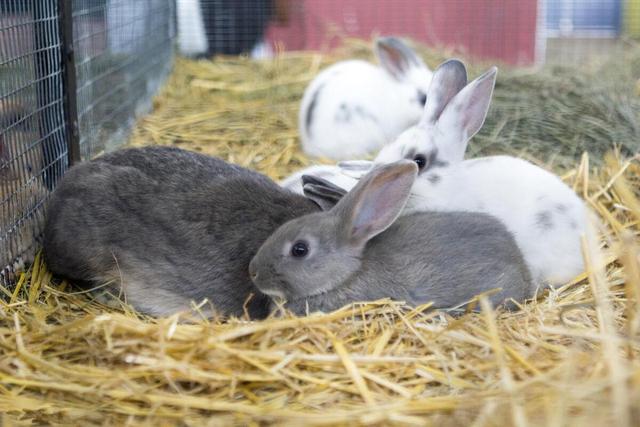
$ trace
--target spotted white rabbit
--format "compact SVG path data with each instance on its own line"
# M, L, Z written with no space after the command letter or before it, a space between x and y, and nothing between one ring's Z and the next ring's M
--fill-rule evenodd
M384 37L376 40L375 51L380 67L362 60L350 60L337 63L323 70L310 84L305 91L299 113L299 128L303 150L309 155L339 160L359 158L379 150L383 145L392 141L403 131L419 121L426 98L426 94L432 73L415 52L400 40L394 37Z
M404 214L420 211L470 211L487 213L501 220L515 237L535 281L553 285L565 283L584 270L581 248L581 236L587 233L588 211L583 202L559 177L523 159L501 155L464 160L464 155L469 139L477 133L483 124L489 107L497 73L495 66L467 85L467 74L464 65L459 60L449 60L436 69L428 93L424 114L419 124L403 132L396 141L382 149L372 164L386 164L402 159L412 159L418 164L420 171Z

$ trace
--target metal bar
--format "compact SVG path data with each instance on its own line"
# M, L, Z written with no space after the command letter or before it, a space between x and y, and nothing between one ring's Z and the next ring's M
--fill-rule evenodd
M51 28L56 23L51 19L57 0L29 1L28 6L31 10L33 21L34 40L35 44L33 54L35 73L33 83L37 89L37 106L49 105L58 98L55 88L61 84L58 64L56 64L56 50L51 48ZM56 138L50 131L59 125L56 115L45 111L41 111L37 114L41 141L42 153L46 162L53 158L57 157L57 152L59 148L56 143ZM46 186L50 190L54 188L59 175L55 169L48 169L43 172L43 179Z
M64 108L64 116L68 149L68 160L70 166L81 161L78 122L77 97L77 85L75 61L75 53L73 39L73 25L72 2L69 0L58 0L58 11L60 19L59 29L62 48L62 79L64 98L63 104Z

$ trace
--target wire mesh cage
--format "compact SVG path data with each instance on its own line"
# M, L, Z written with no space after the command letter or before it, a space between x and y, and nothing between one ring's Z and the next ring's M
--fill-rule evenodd
M166 0L155 0L140 2L125 0L73 0L73 41L75 52L77 83L77 101L81 159L86 159L122 143L135 118L142 112L150 109L152 96L157 90L170 69L172 54L172 41L174 34L174 3Z
M13 271L25 261L32 259L43 227L45 203L50 192L67 169L71 161L90 158L104 150L122 143L136 116L150 108L152 98L172 64L175 12L174 1L154 0L142 2L107 0L3 0L0 4L0 189L2 196L0 204L0 263L3 268L3 281L10 280Z
M63 90L61 82L61 46L59 26L59 12L54 1L4 1L2 5L2 16L0 23L0 123L2 130L0 137L1 172L0 185L2 195L0 225L0 259L3 266L34 251L35 238L42 232L43 210L49 188L67 167L63 110Z

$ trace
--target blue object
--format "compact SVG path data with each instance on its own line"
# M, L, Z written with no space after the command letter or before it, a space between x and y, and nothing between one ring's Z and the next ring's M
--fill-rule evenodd
M541 0L546 2L546 29L551 31L568 32L601 32L616 35L620 33L621 28L622 0Z

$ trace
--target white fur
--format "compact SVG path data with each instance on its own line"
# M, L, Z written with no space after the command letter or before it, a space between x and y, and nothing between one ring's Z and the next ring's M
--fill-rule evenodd
M359 158L377 151L384 145L392 141L404 130L417 123L421 116L422 106L418 101L418 91L426 93L432 73L414 53L409 68L401 75L393 75L384 67L385 63L381 58L382 67L360 60L350 60L337 63L322 71L310 84L305 91L299 113L299 128L303 150L309 155L339 160ZM311 120L307 129L307 121L311 108Z
M586 230L586 209L581 199L555 175L524 160L506 156L494 156L463 161L423 174L415 184L404 214L420 211L470 211L483 212L494 216L502 221L513 235L522 252L534 280L557 284L565 283L583 271L580 237ZM430 181L435 175L440 179L436 182ZM551 228L545 228L543 224L551 224Z
M412 188L412 195L403 214L419 211L470 211L487 213L501 220L514 236L535 281L554 285L565 283L583 271L584 266L581 248L581 236L587 233L589 213L582 200L557 176L522 159L506 156L496 156L463 160L468 141L482 125L491 97L497 70L493 69L468 85L450 100L437 119L423 119L419 125L406 131L393 143L385 147L374 160L374 164L383 164L411 157L413 153L434 154L432 163L425 168ZM427 95L427 105L433 92L442 88L432 87ZM436 86L440 67L435 73L433 82ZM471 127L464 127L470 120L474 123ZM479 109L471 103L483 104Z

